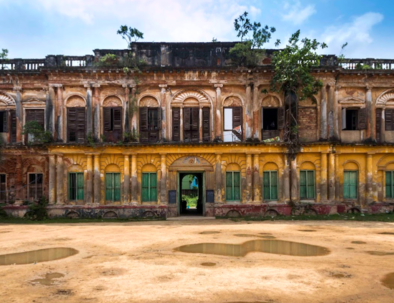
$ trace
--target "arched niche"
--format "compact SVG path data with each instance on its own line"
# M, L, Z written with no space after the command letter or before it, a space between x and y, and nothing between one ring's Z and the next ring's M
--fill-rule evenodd
M226 98L223 103L223 107L242 107L242 100L237 96L230 96Z
M152 96L145 96L141 98L138 103L139 105L139 107L150 107L154 108L159 107L159 103L156 98L155 98Z
M83 172L83 170L82 166L77 164L75 164L71 165L68 169L68 172L72 173Z
M16 105L15 101L9 94L2 92L0 92L0 106L5 107L11 106L11 107Z
M208 161L203 158L194 156L188 156L177 159L169 166L169 171L213 171L213 167L212 166Z
M114 164L110 164L106 166L105 171L107 173L120 173L120 169L118 165Z
M315 166L314 163L313 163L309 161L305 161L307 162L303 162L300 167L301 170L315 170Z
M350 161L346 161L348 162L345 162L343 166L344 170L358 170L359 168L358 164L356 162Z
M109 96L105 98L102 104L103 107L122 107L122 102L118 97L114 96Z
M185 100L184 103L183 103L185 107L198 107L199 105L199 101L197 99L193 98L189 98Z
M394 105L394 89L391 89L384 92L378 97L376 101L376 105L385 106L389 104Z
M157 169L155 165L151 164L146 164L142 167L142 171L143 173L152 172L154 173L157 172Z
M241 168L239 164L235 163L229 163L226 168L226 171L241 171Z
M67 98L66 103L66 107L85 107L86 104L85 99L80 96L74 95Z
M264 165L264 169L262 170L267 171L274 171L278 170L278 166L274 163L273 162L269 162Z
M276 96L272 95L268 95L262 100L261 105L263 107L269 107L276 108L281 107L281 103L280 99Z
M211 107L212 103L207 94L200 91L194 90L187 90L175 94L175 95L171 103L172 107L186 106L190 106L186 104L185 103L185 102L189 103L198 104L197 106L204 107Z

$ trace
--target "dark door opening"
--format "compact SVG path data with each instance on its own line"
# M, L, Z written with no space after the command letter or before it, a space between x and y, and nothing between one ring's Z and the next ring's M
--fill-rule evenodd
M179 177L180 199L180 215L203 215L203 173L180 173Z

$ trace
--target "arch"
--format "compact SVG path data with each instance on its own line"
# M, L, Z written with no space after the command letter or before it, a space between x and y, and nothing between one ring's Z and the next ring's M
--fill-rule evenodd
M353 160L348 160L344 162L343 165L344 170L359 170L359 163Z
M279 169L277 164L273 162L267 162L264 166L263 170L266 171L272 171L277 170Z
M137 159L137 172L140 173L141 173L143 167L147 164L151 164L155 166L156 167L156 171L160 169L161 167L161 162L160 155L139 155Z
M45 102L46 102L45 100L41 100L37 98L33 98L35 97L31 98L21 101L25 105L23 106L30 105L38 105L45 106Z
M276 210L272 209L268 209L265 213L264 216L269 217L275 217L279 215L279 214Z
M242 97L241 99L241 96L234 94L233 94L226 97L223 102L223 107L243 107L243 103L244 104Z
M160 103L156 97L152 95L144 95L139 99L137 103L139 107L160 107Z
M74 95L69 96L65 101L66 107L85 107L86 105L86 99L81 95L74 94Z
M226 167L226 171L241 171L241 166L240 168L239 164L235 163L229 163Z
M15 106L16 104L15 100L7 93L3 92L0 91L0 105L7 106Z
M183 155L185 156L178 157L168 166L170 171L201 170L209 171L213 171L213 165L207 160L202 157L198 156L190 155Z
M69 211L66 216L67 218L72 219L76 219L80 218L79 214L75 211Z
M146 164L142 167L141 171L144 172L155 172L153 173L157 172L157 167L155 165L151 164Z
M393 171L394 169L394 161L391 162L387 164L386 165L385 169L388 170Z
M171 102L171 105L180 105L184 104L185 100L192 99L197 100L198 104L201 106L205 106L212 107L212 101L208 94L202 91L198 90L185 89L180 91L175 94Z
M275 108L278 107L282 107L282 102L278 96L271 94L269 94L262 99L261 104L262 107L271 107Z
M225 170L227 170L227 166L232 163L235 163L239 165L242 177L243 176L245 176L246 172L246 157L238 154L233 154L235 155L226 155L222 157L222 168Z
M87 169L87 159L86 155L74 155L72 156L64 157L64 163L65 167L69 167L73 165L78 165L83 169L80 171L83 171Z
M26 169L26 173L44 173L44 171L42 167L40 166L42 165L36 164L31 164L33 165L29 165Z
M394 102L394 89L389 89L381 94L376 100L376 104L379 105L386 105L387 102L392 101Z
M104 219L117 219L118 217L118 215L113 211L108 211L104 213L102 217Z
M237 218L241 217L241 215L239 211L235 210L229 210L226 214L225 216L229 218Z
M338 101L339 103L344 104L349 104L360 103L364 104L365 103L365 99L360 98L352 96L348 96L350 97L343 98Z
M115 165L116 166L119 168L123 168L124 166L124 158L122 155L114 154L109 154L105 157L100 157L100 169L103 174L106 170L107 166L111 165ZM119 169L118 173L119 172L121 172L122 175L123 173L123 171Z
M102 105L104 107L121 107L123 106L122 101L118 96L112 95L113 96L108 96L103 100Z
M171 166L175 161L181 158L189 156L193 156L195 155L185 154L170 154L172 155L167 155L167 164L166 162L167 167ZM215 165L216 161L216 157L215 154L199 154L198 157L203 159L210 163L212 166Z
M67 172L82 172L84 171L82 166L78 164L73 164L68 168Z
M315 164L312 162L308 161L304 161L300 166L300 169L303 170L315 170L316 168Z
M120 173L121 171L120 172L120 167L118 165L114 164L109 164L105 167L104 171L109 173Z

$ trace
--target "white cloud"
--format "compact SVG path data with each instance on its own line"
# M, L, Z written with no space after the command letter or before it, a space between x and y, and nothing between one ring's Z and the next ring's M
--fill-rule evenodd
M345 54L358 55L363 48L364 50L367 45L372 43L373 40L371 36L371 32L374 26L379 23L385 18L381 13L368 12L363 15L355 17L353 21L339 26L332 26L327 28L321 36L321 40L327 43L329 47L328 52L335 54L339 54L341 50L341 46L348 41L348 46L345 51Z
M284 10L288 12L282 16L283 20L291 22L296 25L302 24L305 21L311 16L316 13L316 10L314 5L309 5L305 7L302 7L301 3L298 1L296 1L291 4L289 2L285 2L284 5Z

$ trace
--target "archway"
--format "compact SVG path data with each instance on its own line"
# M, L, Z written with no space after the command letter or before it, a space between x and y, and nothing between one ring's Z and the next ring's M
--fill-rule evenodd
M179 174L179 178L180 184L179 183L180 193L180 215L203 215L203 173L190 173L186 172Z

